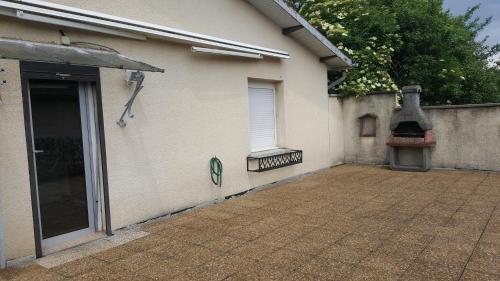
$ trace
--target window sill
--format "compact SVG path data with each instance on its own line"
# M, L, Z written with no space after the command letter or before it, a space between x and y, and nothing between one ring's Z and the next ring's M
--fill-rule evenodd
M249 157L253 157L257 158L262 157L271 156L288 152L293 151L293 149L284 148L276 147L277 148L272 148L263 150L253 151L247 156Z
M285 148L277 148L263 151L253 152L247 157L247 171L256 172L262 172L298 164L302 163L302 150L298 150Z

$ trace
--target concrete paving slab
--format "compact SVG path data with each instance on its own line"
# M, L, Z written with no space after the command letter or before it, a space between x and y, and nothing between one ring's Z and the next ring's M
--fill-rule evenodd
M491 173L460 171L431 171L427 173L399 172L372 166L343 165L323 171L221 203L158 219L117 232L114 236L105 238L37 260L35 264L0 271L0 280L213 280L467 280L500 280L500 175Z

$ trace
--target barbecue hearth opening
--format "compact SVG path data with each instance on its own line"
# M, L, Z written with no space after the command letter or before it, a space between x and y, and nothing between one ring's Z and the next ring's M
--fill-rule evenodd
M407 121L405 122L400 122L398 126L396 128L393 133L394 137L415 138L424 138L425 132L419 125L416 121Z

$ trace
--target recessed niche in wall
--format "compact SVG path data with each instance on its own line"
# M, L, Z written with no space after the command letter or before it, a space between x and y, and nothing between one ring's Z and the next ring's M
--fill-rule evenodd
M376 135L376 121L377 117L375 115L371 114L367 114L359 118L360 122L360 137L375 137Z

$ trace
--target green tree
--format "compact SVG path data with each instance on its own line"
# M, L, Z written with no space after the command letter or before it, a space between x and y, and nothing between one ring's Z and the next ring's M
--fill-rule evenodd
M489 24L491 19L481 20L473 17L479 6L475 6L469 9L464 15L456 17L443 10L441 0L393 0L388 2L397 15L401 38L403 43L394 54L392 60L391 75L399 86L418 83L423 86L424 94L422 99L425 104L456 104L496 102L500 101L500 77L497 70L489 67L487 58L497 52L498 46L487 47L484 41L476 42L476 37L479 31Z
M487 47L485 41L475 42L478 32L490 23L490 19L480 20L474 16L479 6L472 7L464 15L456 17L443 9L442 0L289 0L292 5L330 40L353 59L360 66L349 71L348 79L336 89L343 95L362 95L373 91L394 90L402 86L412 84L421 84L424 90L422 99L425 104L452 104L500 102L500 67L488 67L488 58L499 53L500 46Z
M349 70L348 78L339 87L340 92L345 95L362 95L374 91L398 90L389 73L392 54L401 45L401 41L397 33L398 29L397 21L394 13L377 1L363 0L342 0L324 1L293 1L295 6L310 22L314 26L339 48L358 64L356 68Z

